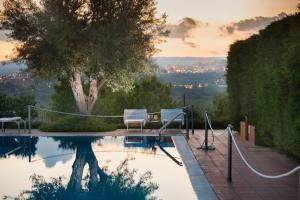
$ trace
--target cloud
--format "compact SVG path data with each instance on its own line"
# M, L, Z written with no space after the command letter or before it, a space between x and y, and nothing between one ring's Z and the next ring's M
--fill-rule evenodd
M172 38L178 38L183 40L185 44L186 44L193 48L195 48L198 46L195 44L196 43L184 41L187 40L185 39L191 36L191 31L197 28L206 27L209 25L208 23L199 21L192 18L186 17L182 19L176 24L167 24L166 29L170 31L169 37Z
M224 37L224 35L230 35L237 31L250 31L255 32L260 30L263 29L274 21L279 20L287 16L287 14L285 13L281 13L276 16L270 17L263 17L261 16L249 19L247 19L232 23L221 26L219 29Z
M196 43L184 41L185 44L192 48L197 48L198 45Z

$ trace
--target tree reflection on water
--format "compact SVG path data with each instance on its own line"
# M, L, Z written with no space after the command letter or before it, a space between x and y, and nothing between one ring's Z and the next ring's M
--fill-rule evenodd
M69 180L66 185L63 183L65 178L61 177L56 178L52 178L48 181L45 180L43 176L35 174L31 176L32 185L31 189L24 191L17 197L13 198L5 197L5 199L27 199L31 200L36 199L45 199L49 200L64 199L126 199L130 200L151 199L158 199L152 195L158 189L158 185L151 181L152 175L150 171L143 174L139 177L137 177L137 170L132 170L128 168L128 163L132 158L127 158L119 164L115 171L110 171L105 167L100 167L92 148L92 142L100 138L55 138L55 140L59 141L61 148L76 150L76 154L74 162L72 166L72 172ZM84 176L84 169L87 164L88 168L88 175Z

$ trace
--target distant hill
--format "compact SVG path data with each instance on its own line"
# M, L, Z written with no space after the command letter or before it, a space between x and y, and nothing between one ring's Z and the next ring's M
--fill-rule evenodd
M214 67L225 68L227 61L225 57L153 57L154 62L161 68L164 68L169 65L184 66L196 66L194 65L203 66L210 67L210 66ZM20 69L26 69L26 65L24 64L8 63L10 64L0 64L0 75L6 75L6 74L19 72Z
M24 64L8 63L10 64L0 64L0 75L5 75L13 73L17 73L21 71L19 70L26 69L26 65Z
M201 66L205 66L210 67L208 66L220 67L225 68L227 61L228 60L224 57L153 57L154 62L161 68L163 68L167 66L167 65L186 66L194 66L196 65Z

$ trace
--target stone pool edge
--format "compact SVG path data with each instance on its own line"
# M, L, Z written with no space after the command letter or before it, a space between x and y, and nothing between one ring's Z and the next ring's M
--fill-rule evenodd
M199 200L218 200L218 198L215 192L209 183L207 179L193 153L184 136L172 136L172 139L175 145L177 150L180 155L190 179L193 188L196 195Z

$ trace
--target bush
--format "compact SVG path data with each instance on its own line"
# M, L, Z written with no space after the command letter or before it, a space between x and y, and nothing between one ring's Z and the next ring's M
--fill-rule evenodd
M225 125L225 128L230 122L231 124L229 102L229 98L227 93L223 93L215 97L213 101L213 108L212 117L216 123Z
M123 115L124 108L147 108L149 112L153 112L160 111L161 108L171 108L176 107L177 103L173 101L171 94L171 86L160 82L156 77L143 77L142 79L136 80L134 89L128 92L121 91L117 92L113 92L107 87L101 94L100 93L92 114L99 115ZM40 118L46 118L40 127L41 131L106 131L113 130L117 128L125 128L122 117L118 118L105 118L101 119L92 117L84 117L70 116L48 112L40 111ZM62 79L54 88L54 93L51 97L50 105L50 109L66 112L74 113L78 112L72 92L67 81ZM150 128L157 127L161 127L161 125L154 124L150 124L146 126Z
M100 132L111 131L116 129L116 125L114 124L105 122L103 119L87 117L71 116L58 116L55 120L49 121L41 124L39 128L43 131L48 132Z
M26 119L28 115L28 110L27 106L30 105L35 105L36 103L34 96L11 96L4 94L0 94L0 116L2 116L4 112L10 111L11 112L15 113L16 116L19 116L23 118L24 119ZM33 112L31 117L35 117L36 116L36 112Z

